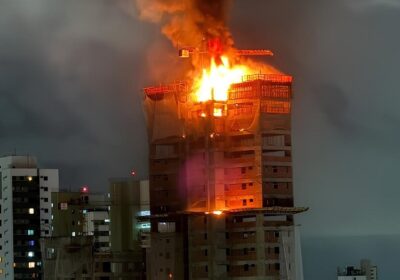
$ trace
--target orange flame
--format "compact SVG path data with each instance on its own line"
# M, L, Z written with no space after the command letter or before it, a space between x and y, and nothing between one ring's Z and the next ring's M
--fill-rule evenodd
M211 100L220 101L226 101L228 98L228 92L231 84L241 82L242 76L248 74L249 71L247 67L243 65L237 65L233 66L231 65L227 56L221 56L221 62L218 66L214 58L211 58L210 69L203 69L202 75L199 79L195 80L194 87L195 98L197 102L203 102Z

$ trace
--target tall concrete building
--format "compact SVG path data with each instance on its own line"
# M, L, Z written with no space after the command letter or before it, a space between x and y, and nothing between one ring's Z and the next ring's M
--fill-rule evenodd
M0 279L40 279L42 271L41 267L42 263L42 255L40 249L40 238L51 236L52 232L51 223L52 208L51 207L51 192L58 191L59 187L58 169L42 169L38 167L35 157L29 156L7 156L0 159L0 168L1 178L0 182L1 200L1 212L0 216L1 222L0 231L1 235L0 264Z
M112 270L114 274L114 279L126 280L137 279L137 280L146 279L146 251L149 247L149 236L150 226L149 222L142 219L150 215L149 188L149 182L146 180L140 181L133 177L129 178L115 178L110 180L111 210L110 214L111 224L111 252L113 257Z
M226 101L213 100L198 102L192 95L189 83L181 83L145 88L145 99L144 104L147 114L149 140L151 231L151 247L149 258L152 268L148 279L299 279L296 257L294 214L307 210L306 208L294 207L292 165L291 118L292 77L281 74L258 74L243 77L242 82L231 85Z

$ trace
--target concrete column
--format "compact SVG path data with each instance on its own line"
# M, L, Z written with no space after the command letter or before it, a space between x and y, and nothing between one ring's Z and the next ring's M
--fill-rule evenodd
M257 264L257 272L258 278L256 279L265 279L266 272L265 269L266 256L265 255L265 234L263 222L264 222L264 217L263 213L259 213L257 214L256 215L256 242Z

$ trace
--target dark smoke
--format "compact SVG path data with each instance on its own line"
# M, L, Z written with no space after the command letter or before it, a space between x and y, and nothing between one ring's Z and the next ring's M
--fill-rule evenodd
M231 1L229 0L219 0L221 1L206 0L136 0L141 19L147 20L153 22L159 22L162 26L162 32L170 39L174 46L199 46L204 39L219 37L226 46L231 46L233 43L231 34L226 25L227 16Z
M205 49L207 40L217 38L220 40L225 51L229 51L233 46L232 34L228 29L226 24L231 0L225 0L217 1L209 0L136 0L138 10L141 19L161 24L161 31L172 43L174 47L191 47L199 49ZM197 56L192 56L192 62L193 66L199 65Z

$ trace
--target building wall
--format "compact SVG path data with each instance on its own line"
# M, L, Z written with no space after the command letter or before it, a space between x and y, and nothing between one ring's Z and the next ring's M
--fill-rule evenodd
M140 181L133 177L131 178L115 178L110 180L110 194L112 203L110 212L111 244L111 251L113 255L112 270L116 279L144 279L145 275L144 271L149 271L150 268L146 269L146 257L144 253L146 247L150 247L149 226L149 222L142 222L138 217L150 215L149 198L149 186L148 181Z
M139 246L138 232L136 228L136 216L140 210L140 182L138 181L112 180L110 187L110 192L112 204L111 207L111 230L112 234L111 239L111 247L112 251L128 251L133 250Z
M285 225L283 221L280 226L275 220L272 224L264 213L257 214L245 214L199 215L190 217L189 239L190 279L239 279L244 276L248 279L294 279L295 272L293 227Z
M279 279L283 277L294 280L295 270L293 223L293 215L274 217L266 212L253 212L252 217L243 217L243 212L272 207L293 207L293 193L291 139L291 77L283 75L257 75L254 79L241 83L232 85L227 102L212 101L200 103L193 102L187 92L180 91L148 95L145 103L149 114L149 148L151 212L154 217L152 221L152 238L151 257L154 262L162 252L162 246L153 246L153 242L158 242L165 233L158 231L161 224L174 224L176 236L182 236L181 251L175 250L175 256L183 256L184 264L172 273L182 273L193 279L240 279L246 277L257 279ZM206 223L198 222L196 215L217 211L225 211L224 221L207 217ZM271 231L280 233L275 245L270 244L265 240ZM181 215L189 215L186 228Z
M2 185L2 192L1 215L1 236L2 234L1 243L1 255L2 261L0 264L0 270L4 279L13 279L14 275L13 262L14 262L13 255L14 240L13 235L14 230L13 226L13 222L12 199L12 177L13 175L10 169L1 169Z
M367 280L367 277L365 276L338 276L338 280Z
M93 276L95 271L94 266L94 259L92 247L92 236L79 236L77 237L64 237L42 238L41 241L41 247L43 254L43 280L66 279L75 279L84 280L94 279Z
M107 209L99 210L87 212L84 215L84 220L83 235L94 236L94 246L96 251L103 252L110 252L110 222L109 213Z
M51 217L52 219L52 204L51 193L59 191L59 177L58 170L52 169L39 169L40 197L40 208L41 230L41 237L48 237L52 236Z
M160 233L152 233L151 240L151 247L148 252L149 256L149 263L152 267L147 272L147 279L152 280L187 279L184 267L185 263L184 256L183 239L185 238L182 234L167 230Z
M41 262L42 258L40 250L40 245L39 241L40 237L51 233L50 223L51 207L51 202L49 198L49 191L58 189L58 170L37 169L35 158L28 156L12 156L0 159L2 212L0 217L2 222L0 230L2 237L2 241L0 253L2 260L0 264L0 275L4 275L4 279L26 279L39 278L41 271ZM40 174L45 174L49 182L45 183Z
M84 218L82 210L84 209L82 200L81 193L77 192L55 192L51 194L53 206L52 211L52 226L53 230L52 235L54 237L65 237L82 234L83 230Z

